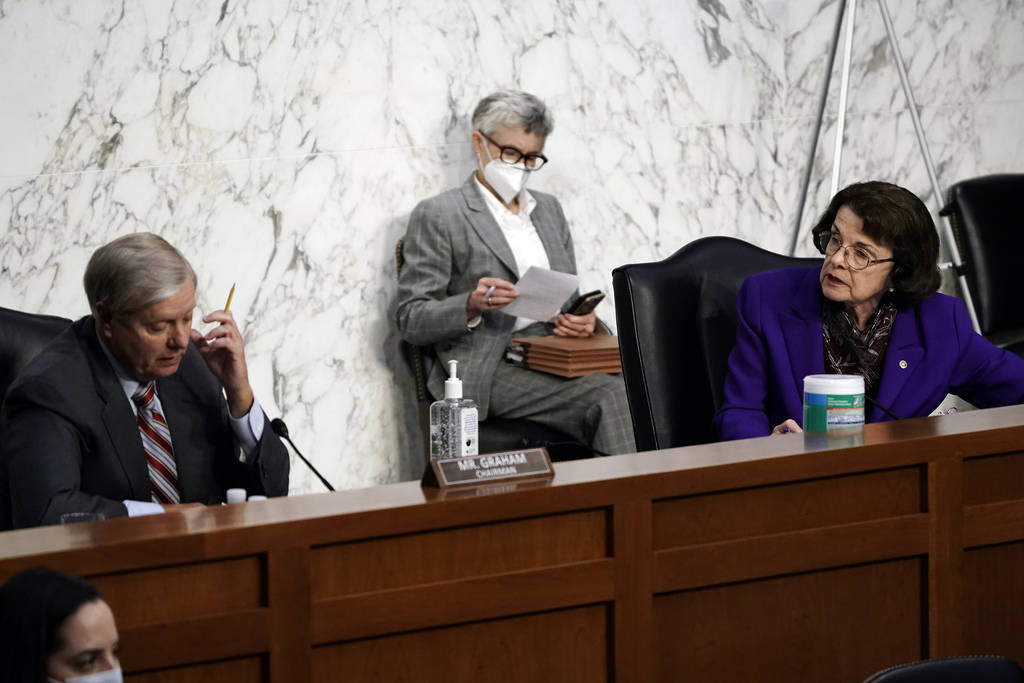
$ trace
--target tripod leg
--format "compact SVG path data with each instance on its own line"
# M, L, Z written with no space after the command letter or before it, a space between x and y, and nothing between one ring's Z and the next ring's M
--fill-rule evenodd
M926 140L918 109L908 77L904 59L901 53L886 0L878 0L879 6L908 107L936 203L939 211L943 207L944 201L935 170L935 166ZM957 281L963 295L963 299L974 329L980 332L979 324L967 282L960 267L962 262L952 230L950 220L947 216L943 221L943 239L948 247L952 261L958 274Z
M801 230L801 223L810 181L813 170L813 165L821 129L830 86L832 71L834 66L847 0L839 0L834 31L830 49L830 53L818 107L814 129L810 144L806 165L802 180L799 198L789 250L789 256L795 255L796 248Z

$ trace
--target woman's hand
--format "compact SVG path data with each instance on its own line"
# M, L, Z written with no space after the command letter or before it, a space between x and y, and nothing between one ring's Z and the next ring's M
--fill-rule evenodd
M796 421L792 419L786 419L784 422L774 427L771 433L772 435L790 433L803 433L802 429Z
M554 333L558 336L569 337L590 337L594 332L596 324L596 315L592 312L584 315L562 314L558 315L555 321Z
M494 277L484 277L479 280L475 289L470 292L466 305L467 320L471 320L486 311L498 310L508 305L518 297L519 293L513 283Z

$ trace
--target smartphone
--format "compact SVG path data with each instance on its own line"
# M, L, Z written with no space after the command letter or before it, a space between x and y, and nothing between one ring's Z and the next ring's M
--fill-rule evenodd
M568 312L573 315L585 315L592 312L601 301L605 298L605 294L599 290L594 291L583 294L576 298L569 307Z

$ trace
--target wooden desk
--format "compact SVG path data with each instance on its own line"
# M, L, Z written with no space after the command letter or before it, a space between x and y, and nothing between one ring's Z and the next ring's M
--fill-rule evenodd
M411 483L149 517L0 534L0 581L28 566L45 564L87 576L105 592L119 623L126 680L141 681L548 681L857 681L879 668L928 656L983 652L1024 657L1024 406L866 427L857 446L792 435L561 464L551 485L495 486L448 499Z

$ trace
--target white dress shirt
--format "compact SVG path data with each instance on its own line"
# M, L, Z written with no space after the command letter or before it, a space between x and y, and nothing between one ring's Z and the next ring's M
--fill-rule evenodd
M530 216L538 203L525 188L518 195L519 207L518 214L512 212L489 190L473 175L478 189L485 199L485 203L501 230L513 254L516 264L517 275L522 276L530 266L534 266L550 270L549 259ZM518 316L513 326L513 331L521 330L536 321ZM478 324L478 320L470 321L470 327L475 327L474 322Z

